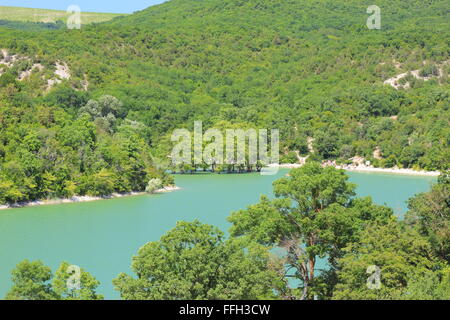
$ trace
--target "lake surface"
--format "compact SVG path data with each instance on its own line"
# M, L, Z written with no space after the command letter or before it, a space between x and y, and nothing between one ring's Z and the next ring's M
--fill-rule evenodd
M288 169L282 169L274 176L262 176L258 174L222 175L199 174L195 175L176 175L176 183L182 190L165 194L137 196L90 202L31 207L0 211L0 300L4 297L11 285L10 273L17 263L25 259L42 261L54 271L63 260L80 266L94 275L101 283L99 290L108 299L119 298L119 294L113 289L111 281L121 272L130 273L131 258L144 243L157 240L167 231L174 227L177 221L183 220L190 221L197 219L204 223L213 224L226 232L230 226L226 219L232 211L242 209L251 204L258 202L260 195L264 194L272 196L272 181L288 173ZM417 193L427 191L436 178L387 174L349 172L350 180L358 185L357 196L371 196L376 203L389 205L397 215L402 216L406 210L406 200Z

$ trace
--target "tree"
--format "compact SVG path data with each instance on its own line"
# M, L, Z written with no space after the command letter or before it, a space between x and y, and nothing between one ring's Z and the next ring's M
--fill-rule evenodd
M393 299L399 299L407 293L408 280L423 278L436 264L433 260L431 247L423 237L413 230L409 229L402 229L399 222L393 217L389 223L385 224L374 223L363 231L359 241L350 243L345 249L346 254L339 260L338 281L333 294L333 299L339 300L344 299L374 299L378 300ZM370 288L366 285L371 274L367 274L369 266L377 266L380 270L380 288Z
M330 167L323 168L317 163L309 163L298 169L291 170L288 177L282 178L274 182L274 192L277 199L271 201L266 197L262 197L260 203L251 206L246 210L235 212L228 219L233 225L230 230L231 236L246 236L266 246L279 246L285 248L287 256L286 260L287 270L294 270L294 275L285 274L300 280L299 288L302 292L296 294L303 299L312 298L313 294L309 287L314 285L317 259L331 253L346 243L345 237L351 238L353 233L354 217L350 212L345 210L351 203L351 198L354 194L354 185L348 182L348 178L343 171ZM343 234L337 235L334 231L340 228Z
M89 195L94 196L106 196L114 192L115 188L116 179L116 175L110 170L103 167L99 172L87 177L85 181L82 186L83 190Z
M15 185L12 181L4 181L0 180L0 203L15 203L18 201L22 200L24 195L23 194Z
M105 95L101 97L100 97L98 101L98 104L100 108L102 116L106 116L111 115L116 116L118 115L120 110L123 105L118 99L113 96L109 95Z
M85 114L89 115L90 119L95 119L102 116L102 110L99 104L96 100L89 100L86 105L82 107L78 110L78 114L81 116Z
M104 95L97 100L89 100L85 106L81 107L78 111L79 116L82 116L86 114L92 119L108 127L113 125L116 120L116 116L118 115L121 108L122 104L118 99L112 96L108 95Z
M443 173L439 178L437 184L433 185L431 191L419 194L415 196L408 201L408 211L406 215L406 221L410 224L416 226L421 234L427 238L436 254L440 258L450 263L450 186L447 173Z
M2 74L0 77L0 88L3 87L5 87L11 84L17 85L16 77L10 72L9 72Z
M13 285L5 297L8 300L52 300L58 298L51 287L50 280L52 276L51 269L43 264L41 261L36 261L32 262L25 260L20 262L12 272L12 279Z
M102 300L103 296L96 293L96 290L100 283L89 273L78 267L70 269L71 265L66 262L62 262L54 277L49 267L44 265L41 261L32 261L24 260L18 264L12 272L12 277L13 285L6 296L6 300ZM73 273L79 270L79 283L72 288L69 288L68 283L69 278L78 275Z
M314 148L316 149L318 153L322 155L325 159L334 158L338 155L338 135L336 130L331 129L327 132L320 132L316 135L316 139L314 144Z
M77 268L70 268L71 264L67 262L62 262L60 266L56 272L52 282L52 287L59 300L103 300L103 295L96 293L97 288L101 283L93 277L90 273L81 268L75 267ZM79 270L79 284L75 283L72 289L68 285L69 277L77 276L77 269Z
M87 98L88 94L86 92L78 91L67 85L63 84L50 92L46 98L49 103L59 106L63 109L75 114L77 110L83 106L88 102Z
M147 186L146 188L146 192L150 193L154 193L157 190L163 187L163 185L161 179L155 178L149 181Z
M436 271L428 271L422 276L409 279L405 292L399 299L412 300L450 300L450 267L446 267L445 269Z
M193 222L180 222L158 241L148 243L141 248L133 259L132 268L136 274L137 278L121 273L113 282L123 299L166 299L170 300L183 299L247 299L270 298L274 297L274 289L282 284L277 282L277 272L267 269L270 253L261 246L243 239L233 239L225 240L223 233L214 227L195 221Z

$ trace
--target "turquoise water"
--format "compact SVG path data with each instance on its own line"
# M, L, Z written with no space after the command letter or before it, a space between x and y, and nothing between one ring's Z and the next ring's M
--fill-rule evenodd
M119 298L118 293L113 288L111 281L121 272L129 272L132 255L146 242L157 240L180 220L190 221L197 219L205 223L213 224L225 231L230 227L225 218L232 212L257 202L261 194L271 195L271 182L289 171L281 170L276 176L262 176L258 174L224 175L211 175L207 174L176 176L176 183L182 190L165 194L127 197L101 201L32 207L0 211L0 298L3 298L11 284L10 273L17 263L25 259L34 260L41 260L55 270L61 261L67 261L80 266L93 274L101 283L100 292L110 299ZM414 194L428 190L436 178L372 173L354 173L349 173L351 181L359 185L357 191L359 196L371 195L375 202L389 205L400 217L406 210L406 200Z

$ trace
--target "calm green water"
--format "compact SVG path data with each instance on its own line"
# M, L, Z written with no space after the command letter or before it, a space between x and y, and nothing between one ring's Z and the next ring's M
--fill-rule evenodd
M286 174L289 170L280 170L277 176L262 176L258 174L176 176L176 183L182 190L166 194L129 197L92 202L42 206L0 211L0 299L3 298L11 284L9 274L17 263L25 259L33 260L40 259L55 270L62 260L81 266L94 275L102 284L99 291L110 299L119 297L110 281L121 272L129 272L132 255L146 242L157 240L168 230L174 227L177 221L182 220L191 221L198 218L201 222L215 225L225 231L229 228L226 218L231 211L238 210L258 201L261 194L271 195L271 184L274 179ZM390 205L400 217L406 210L406 200L414 194L428 190L435 178L366 173L350 173L351 181L359 185L357 191L359 196L371 196L377 203Z

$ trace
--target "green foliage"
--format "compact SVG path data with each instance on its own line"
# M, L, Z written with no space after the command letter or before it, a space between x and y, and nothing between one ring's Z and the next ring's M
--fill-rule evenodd
M77 113L79 109L87 104L89 94L86 92L78 91L68 86L62 85L57 87L48 94L45 98L45 102L51 105L57 106L72 114Z
M313 161L333 159L345 162L354 155L372 159L375 148L379 148L382 157L374 162L383 167L407 167L446 171L449 165L450 103L448 72L448 17L448 0L420 1L381 0L376 4L383 9L383 29L370 31L365 26L368 2L352 0L325 0L318 2L303 0L173 0L103 24L84 26L82 31L58 29L61 23L52 25L0 21L0 42L11 56L0 55L0 204L49 198L82 195L104 196L116 192L142 191L159 180L164 185L173 185L173 178L165 172L167 156L170 152L170 134L174 128L192 128L194 120L203 120L203 128L279 128L282 150L288 151L282 160L293 163L295 151L309 156L307 165L274 183L275 200L262 197L260 203L230 215L232 239L224 240L221 233L208 225L181 223L164 237L143 247L132 263L137 279L122 274L114 281L123 298L218 299L294 298L377 299L448 298L449 210L448 173L443 174L431 191L410 199L406 225L393 220L391 209L374 205L370 199L354 199L354 187L342 171L321 167ZM95 279L85 275L85 292L66 292L63 286L67 264L63 264L51 284L51 271L40 262L22 262L13 273L14 285L7 297L13 299L94 298ZM366 287L367 265L379 265L382 272L382 289L370 290ZM57 60L68 64L71 77L49 89ZM408 73L399 83L410 87L397 90L382 82L401 73ZM279 246L286 251L283 257L271 259L266 249ZM324 273L316 270L317 259L327 259L330 269ZM292 290L281 285L293 276L300 284ZM43 70L33 70L28 78L18 79L35 64L43 65ZM211 170L234 172L236 168L232 165L215 167ZM268 264L282 265L291 271L281 276L278 267L268 268ZM412 76L413 69L430 78L427 82ZM193 172L196 168L185 164L179 172ZM315 152L309 155L308 140Z
M254 243L239 239L225 240L222 232L211 226L195 221L191 223L181 222L158 241L148 243L139 250L138 255L133 258L132 269L136 273L137 279L122 273L113 282L123 299L164 299L168 300L229 299L261 299L273 297L275 288L278 284L277 273L267 268L269 260L269 252L264 248Z
M428 64L419 72L420 76L425 77L434 76L438 76L440 75L439 68L434 64Z
M412 230L402 230L398 222L393 219L390 223L382 225L376 224L367 227L362 233L359 241L349 244L345 249L345 254L339 261L338 282L332 297L337 300L346 299L374 299L381 300L398 299L406 294L409 279L420 279L426 276L435 263L432 258L430 246L425 239ZM381 270L381 289L369 289L367 285L367 268L372 265L377 265Z
M426 237L431 244L436 255L448 263L450 262L450 186L448 183L448 176L445 172L439 179L438 184L433 185L431 191L419 194L408 200L408 206L409 210L406 216L406 221L410 224L416 227L421 234Z
M56 297L49 282L52 276L51 269L39 261L30 262L25 260L18 264L16 268L12 272L12 276L13 286L6 296L6 300L48 300L55 299Z
M157 178L154 178L149 181L145 190L149 193L153 193L157 190L161 188L162 188L163 184L161 180Z
M445 0L426 2L381 1L378 5L383 8L383 29L367 31L367 2L323 0L319 3L302 0L288 1L174 0L102 24L83 26L83 30L57 30L32 32L2 29L0 43L11 53L23 55L44 66L44 72L33 71L30 77L22 81L16 79L25 62L21 60L0 77L0 116L2 127L0 170L3 176L9 161L21 158L13 146L31 131L40 131L43 147L72 171L60 180L60 187L70 180L77 185L86 180L83 176L97 174L102 167L115 171L117 167L97 152L99 144L116 143L131 131L146 144L139 151L141 159L149 153L164 160L170 152L168 137L174 128L191 128L194 120L203 120L204 130L222 125L280 129L281 149L308 154L307 137L314 138L315 159L338 159L344 162L355 155L370 158L378 146L383 158L374 163L386 167L400 166L436 170L448 169L449 151L449 119L448 67L442 66L442 76L436 77L436 68L449 59L447 47L448 21L442 13L448 8ZM8 174L1 181L11 181L20 188L25 200L45 197L49 194L41 191L39 171L46 171L38 161L17 181ZM72 126L80 112L86 111L95 126L95 138L87 151ZM398 90L383 84L384 80L404 72L421 70L437 79L426 81L410 79L411 88ZM71 71L71 78L47 91L47 80L52 78L55 61L66 61ZM116 97L123 105L115 111L96 110L105 94ZM138 173L138 182L120 181L118 189L128 191L133 184L141 192L150 178ZM149 169L153 163L142 159L144 166ZM293 153L281 160L293 162ZM61 147L59 137L62 132L65 140ZM58 190L54 194L59 197L65 192ZM26 176L29 188L24 190ZM52 167L52 161L43 160Z
M16 78L14 74L10 72L6 72L0 76L0 87L6 87L11 84L15 85L16 83Z
M13 285L6 296L6 300L102 300L103 296L95 293L99 283L92 275L80 268L80 279L79 288L70 289L67 284L69 279L72 275L67 268L71 265L66 262L62 262L54 277L50 268L46 266L40 261L32 261L24 260L16 266L12 273L12 277Z
M164 185L173 184L173 180L168 177L163 168L156 169L150 154L150 148L142 135L146 131L124 130L124 126L119 124L122 116L122 104L117 98L110 96L102 96L96 100L88 100L87 94L78 92L68 87L61 87L45 97L46 106L31 102L28 106L23 102L17 104L13 101L9 101L5 107L0 107L1 121L3 122L0 155L0 203L15 203L25 201L50 198L66 198L77 195L105 196L117 192L143 191L151 178L160 178Z
M298 163L298 159L296 153L292 151L287 154L280 157L280 163L290 163L288 164Z
M31 31L52 30L60 29L65 28L67 27L65 23L63 21L49 22L39 22L17 21L12 21L1 19L0 20L0 27L23 30Z
M83 26L83 32L62 30L36 32L1 30L0 41L9 53L30 59L17 59L12 66L0 65L4 71L0 77L0 181L3 185L13 183L11 195L2 197L3 202L26 201L69 194L104 193L93 185L95 175L105 168L117 175L114 188L107 185L99 188L118 192L143 191L150 178L146 173L154 166L149 155L165 159L170 152L168 137L174 128L192 127L193 120L203 120L204 130L212 127L275 128L280 130L282 150L292 151L282 161L295 161L293 151L308 154L307 137L314 138L312 159L338 159L345 161L354 155L370 158L375 147L379 146L383 159L374 162L385 167L399 166L435 170L448 168L449 150L449 102L447 68L442 67L443 77L403 91L382 85L384 80L401 72L419 69L425 60L425 72L449 59L444 36L448 30L448 21L440 14L446 7L445 0L426 3L415 1L406 7L399 1L383 1L383 29L373 33L365 27L367 5L354 1L325 1L315 4L305 1L211 1L173 0L103 24ZM71 77L47 91L47 80L52 79L56 61L68 63ZM29 134L35 134L42 144L39 150L29 150L21 140ZM17 80L19 74L34 64L42 64L43 71L34 70L27 79ZM57 179L50 185L43 183L46 172ZM66 183L77 186L75 191L65 190ZM120 148L130 147L130 142L135 145L132 153ZM222 168L230 172L244 168ZM181 168L184 173L195 168Z
M59 300L103 300L103 296L96 292L97 288L101 283L93 277L90 273L80 269L79 288L69 288L67 284L70 280L69 278L74 275L74 272L69 269L70 264L66 262L62 262L60 266L56 272L54 277L52 281L52 287Z
M230 215L229 220L233 225L230 230L231 238L225 239L224 234L215 227L197 222L180 222L158 241L146 243L133 258L132 267L136 277L121 273L113 282L123 299L310 299L314 297L321 299L449 299L450 285L450 269L448 263L448 214L448 174L444 172L430 192L411 198L406 221L397 221L390 208L373 204L371 198L353 198L355 185L347 182L348 178L342 171L331 167L322 167L317 163L311 162L301 168L291 171L289 175L274 182L275 200L270 200L264 195L259 203ZM22 261L12 273L13 286L5 298L46 300L57 299L103 299L95 292L99 283L89 273L80 270L80 287L71 289L66 285L73 274L68 263L63 262L53 278L50 269L39 262ZM375 266L380 269L380 288L368 288L370 269ZM316 266L319 259L328 259L327 269L318 270ZM36 145L34 137L30 136L27 141L30 146ZM154 178L148 184L161 184L161 180ZM50 182L55 179L50 175L45 178ZM110 177L104 171L102 176Z
M420 277L410 279L407 286L406 291L400 298L406 300L450 300L450 268L448 267L442 271L438 271L432 272L430 271Z
M292 290L289 296L299 299L313 298L314 294L326 295L321 278L316 279L316 264L318 259L327 257L331 266L336 266L336 261L342 254L342 250L347 244L358 240L359 233L369 221L375 221L386 222L391 216L393 212L389 209L373 205L370 199L352 199L355 186L347 181L348 177L343 172L332 167L323 168L317 163L312 162L298 169L291 170L288 177L280 179L274 182L274 192L277 198L271 201L264 195L258 204L249 207L245 210L235 212L229 217L229 221L233 224L230 230L231 235L236 237L243 236L247 237L271 248L275 246L283 248L285 252L284 263L287 270L294 270L294 274L286 274L285 277L294 277L300 281L298 290Z

